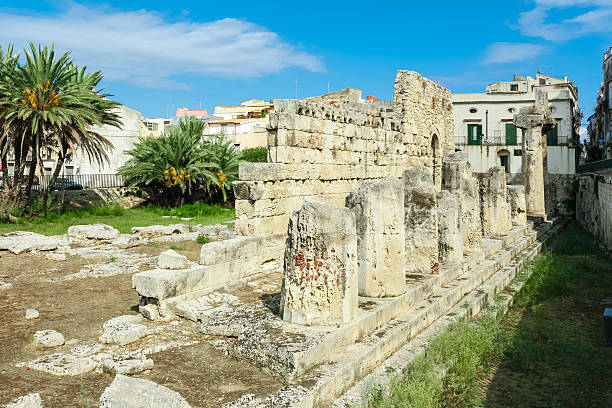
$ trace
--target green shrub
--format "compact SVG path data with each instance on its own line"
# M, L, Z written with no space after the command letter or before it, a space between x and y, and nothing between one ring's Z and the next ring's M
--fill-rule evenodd
M196 240L197 243L200 244L206 244L210 242L210 241L207 237L203 235L199 235Z
M267 147L257 147L255 148L249 148L245 149L240 152L240 161L255 162L267 162L268 152Z

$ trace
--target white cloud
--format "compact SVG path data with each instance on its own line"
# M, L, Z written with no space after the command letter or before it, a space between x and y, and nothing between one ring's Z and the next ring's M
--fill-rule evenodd
M580 142L583 143L588 139L588 132L586 127L580 127L579 130Z
M523 43L496 42L488 47L484 61L486 63L492 64L505 63L509 63L532 59L536 57L546 50L542 45Z
M612 32L612 25L610 21L612 17L612 0L535 0L536 6L531 10L519 14L518 27L523 35L538 37L551 41L564 41L594 33L604 34ZM575 8L575 17L563 19L557 22L549 20L550 11L554 9L568 9Z
M127 82L145 87L160 88L189 88L175 77L184 74L229 78L250 78L279 72L286 68L297 67L316 72L325 71L320 58L302 51L282 40L279 35L255 24L246 21L230 18L209 22L167 22L156 13L144 10L136 11L115 11L99 8L91 8L75 3L70 3L60 15L29 16L6 12L0 14L0 37L3 43L12 42L21 47L26 45L28 41L44 44L55 43L57 50L70 50L77 63L93 70L101 70L107 79Z

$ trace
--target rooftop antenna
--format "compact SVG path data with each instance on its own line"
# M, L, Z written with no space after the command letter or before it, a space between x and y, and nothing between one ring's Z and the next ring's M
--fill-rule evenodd
M295 81L296 89L296 95L295 99L298 99L298 80L297 77Z
M327 93L330 93L330 81L327 81Z

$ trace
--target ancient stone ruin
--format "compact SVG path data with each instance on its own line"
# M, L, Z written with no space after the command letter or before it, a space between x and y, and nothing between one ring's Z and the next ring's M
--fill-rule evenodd
M79 350L55 357L76 367L70 374L101 369L118 375L100 398L105 407L131 398L122 391L135 386L139 394L162 395L184 407L188 403L171 389L144 380L132 381L124 376L152 368L155 344L119 357L105 353L111 347L155 341L154 323L180 338L177 315L198 324L198 336L207 336L206 344L213 347L217 360L229 355L234 363L259 369L260 374L284 383L266 396L255 396L259 390L251 390L226 407L346 407L361 403L372 385L382 388L408 364L432 335L460 317L477 315L494 300L508 305L522 283L512 280L540 250L542 241L554 232L554 221L528 220L527 215L538 215L543 201L541 146L526 151L525 185L507 185L503 167L493 167L480 180L473 176L465 154L454 150L451 92L414 72L398 71L393 105L354 102L350 91L345 102L340 94L306 101L276 100L267 130L270 163L241 163L234 187L237 220L234 231L221 227L199 227L196 232L176 226L136 229L129 236L98 226L92 233L74 228L70 237L40 244L53 249L72 240L88 241L94 236L122 255L127 247L174 235L215 237L201 247L199 259L189 260L171 249L138 264L148 268L132 275L132 285L140 297L139 316L119 316L105 322L99 345L105 352ZM521 112L514 121L537 134L548 121L544 111ZM23 250L12 235L1 244L17 253ZM50 356L28 363L34 367L47 367ZM81 249L64 249L69 254L85 252Z

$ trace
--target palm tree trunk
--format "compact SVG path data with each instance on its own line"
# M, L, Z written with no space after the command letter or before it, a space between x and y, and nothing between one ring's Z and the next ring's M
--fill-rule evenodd
M26 206L30 204L31 191L35 175L37 164L38 157L38 153L36 149L35 141L33 139L32 146L32 153L30 165L29 170L28 178L23 198L23 202Z
M42 193L41 197L42 203L46 202L47 197L50 193L51 189L58 177L64 162L66 153L68 148L62 144L60 152L56 166L47 186Z

